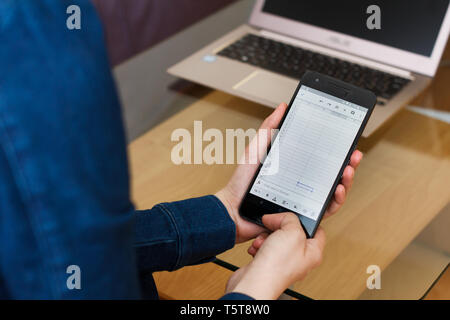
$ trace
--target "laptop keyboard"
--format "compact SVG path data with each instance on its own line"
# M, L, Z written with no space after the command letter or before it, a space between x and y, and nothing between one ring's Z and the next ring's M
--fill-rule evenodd
M239 40L220 51L218 55L233 59L294 78L299 80L307 70L316 71L369 90L375 93L377 96L388 100L401 90L410 80L396 76L360 65L329 56L321 54L280 42L252 34L247 34ZM380 99L378 104L384 104Z

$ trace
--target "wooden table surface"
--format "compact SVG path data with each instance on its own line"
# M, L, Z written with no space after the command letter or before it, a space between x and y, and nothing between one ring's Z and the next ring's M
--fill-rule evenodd
M310 273L307 278L293 286L293 290L314 299L355 299L366 289L367 267L374 264L384 270L399 254L450 201L450 125L446 123L404 109L372 136L360 141L359 148L364 154L364 159L356 174L354 185L345 205L337 215L328 219L322 223L327 235L327 244L322 265ZM241 128L257 128L263 120L273 110L218 91L207 91L199 100L134 141L129 147L133 199L138 208L149 208L160 202L171 201L214 193L226 184L234 169L235 165L175 165L171 160L171 150L178 143L170 141L174 129L185 128L193 132L194 121L203 121L203 131L209 128L217 128L221 130ZM175 272L163 272L155 274L155 279L162 297L181 299L215 299L221 296L231 271L212 263L184 268ZM450 67L441 67L429 88L415 100L413 104L450 111ZM241 267L252 259L246 252L248 244L242 244L218 256L222 260ZM450 56L447 45L446 60Z

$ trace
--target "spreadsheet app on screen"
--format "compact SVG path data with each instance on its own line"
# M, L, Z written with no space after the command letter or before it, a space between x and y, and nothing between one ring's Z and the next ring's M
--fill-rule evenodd
M300 215L302 221L311 224L318 219L322 208L363 121L368 109L303 85L299 90L280 130L273 142L272 147L263 165L250 190L252 194L288 209ZM267 170L269 166L273 166L276 162L276 170Z

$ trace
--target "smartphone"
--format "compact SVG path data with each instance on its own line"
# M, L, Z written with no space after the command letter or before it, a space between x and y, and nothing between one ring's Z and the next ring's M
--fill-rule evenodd
M351 156L375 106L376 96L372 92L315 72L306 72L299 84L268 150L257 171L239 208L240 216L262 226L262 215L289 211L297 214L307 236L313 237L342 177L343 171L348 164Z

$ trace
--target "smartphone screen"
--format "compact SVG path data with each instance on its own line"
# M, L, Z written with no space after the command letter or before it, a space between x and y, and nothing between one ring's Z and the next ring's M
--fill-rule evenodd
M250 188L248 193L277 205L278 211L291 211L298 214L305 230L311 235L319 222L337 178L352 147L369 109L307 86L302 85L299 89L277 135L272 143L270 150Z

